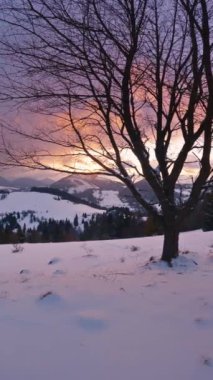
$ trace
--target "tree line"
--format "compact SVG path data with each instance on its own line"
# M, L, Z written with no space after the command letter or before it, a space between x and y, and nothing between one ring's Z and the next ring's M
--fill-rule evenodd
M125 207L123 208L113 208L101 214L94 214L89 217L85 212L82 216L76 214L72 222L67 219L58 221L50 218L46 220L39 220L32 211L27 211L20 213L9 213L4 215L0 221L0 244L19 243L38 243L75 241L96 240L118 239L139 237L157 235L163 233L162 227L155 218L151 216L145 217L139 212L132 211ZM187 231L201 228L205 231L213 230L213 194L208 192L205 199L187 219L182 227L182 231ZM27 227L24 221L25 216L29 216L29 223Z

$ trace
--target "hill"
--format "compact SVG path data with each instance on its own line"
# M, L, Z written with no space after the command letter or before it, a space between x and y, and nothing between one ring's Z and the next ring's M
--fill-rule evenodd
M123 183L116 181L111 178L106 176L94 175L71 175L67 176L52 184L51 187L60 189L76 195L81 198L98 205L104 207L128 207L134 209L141 209L128 189ZM147 199L151 200L156 199L153 194L153 192L148 184L146 180L138 181L138 186L139 190Z
M21 225L26 224L28 228L29 226L32 227L38 224L38 222L30 222L30 214L26 211L33 211L35 218L38 219L43 220L51 218L55 220L63 220L67 219L73 222L76 214L80 217L86 212L88 220L92 214L98 213L102 213L103 210L96 209L87 205L83 204L79 204L66 200L60 199L60 197L48 194L36 192L20 191L13 191L15 192L10 192L7 196L0 200L0 215L1 217L8 213L17 212L21 213L19 221Z
M125 200L120 198L120 193L124 186L121 182L116 181L106 176L92 175L71 175L67 176L52 184L51 187L60 189L66 191L71 194L76 195L80 198L97 205L103 207L122 207L130 205Z
M10 189L29 189L34 186L48 186L52 184L53 180L52 180L48 178L42 179L42 180L30 177L20 177L12 179L12 178L7 179L9 178L0 177L0 187L2 187Z
M73 175L73 174L64 177L57 181L54 181L47 178L42 180L28 177L18 178L10 180L0 177L0 193L7 190L12 191L17 189L28 190L36 187L41 189L43 186L43 192L51 193L51 189L56 189L66 193L70 194L70 198L73 197L73 201L89 204L92 206L101 208L122 207L127 207L133 210L145 211L134 198L128 188L122 183L108 176L89 174L91 175ZM142 179L136 183L136 187L146 200L157 203L157 199L152 189L146 180ZM188 197L191 186L187 184L179 184L176 189L176 194L177 200L183 201Z

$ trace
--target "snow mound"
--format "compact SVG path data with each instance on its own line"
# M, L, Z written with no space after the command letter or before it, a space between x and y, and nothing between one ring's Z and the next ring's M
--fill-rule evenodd
M176 272L186 272L193 271L197 270L198 263L193 256L191 258L191 255L187 256L182 254L175 259L173 259L171 263L164 262L152 256L151 256L149 260L143 267L144 269L144 267L150 270L157 270L170 271L172 270Z

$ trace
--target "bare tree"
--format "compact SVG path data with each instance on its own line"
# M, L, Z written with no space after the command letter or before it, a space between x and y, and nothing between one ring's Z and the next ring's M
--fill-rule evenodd
M11 147L5 143L9 164L45 169L49 168L71 173L79 172L73 164L77 159L88 159L96 164L95 172L114 176L125 184L139 203L160 222L164 229L164 242L162 259L169 262L178 255L178 237L182 221L193 209L199 200L203 187L211 174L210 160L213 113L212 37L213 6L209 0L89 0L14 0L1 2L1 18L2 26L1 53L10 62L4 72L1 99L30 105L32 111L56 116L61 122L50 129L35 130L32 134L26 130L15 130L23 137L52 145L60 148L60 153L55 155L67 162L61 169L53 167L45 161L48 153L23 151L15 154ZM189 197L177 200L176 192L182 173L190 164L197 167ZM139 191L135 178L145 178L157 197L158 205L148 202Z

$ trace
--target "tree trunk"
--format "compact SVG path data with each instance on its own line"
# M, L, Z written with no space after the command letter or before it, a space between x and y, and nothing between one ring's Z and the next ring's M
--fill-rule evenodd
M172 259L177 257L179 253L178 249L179 245L179 232L176 226L172 225L165 227L164 238L163 250L161 260L165 261L169 263L170 263Z

